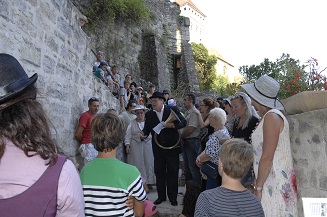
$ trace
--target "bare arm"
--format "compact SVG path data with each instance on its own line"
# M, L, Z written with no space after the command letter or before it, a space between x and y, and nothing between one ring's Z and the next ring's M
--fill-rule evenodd
M208 161L211 160L211 157L205 153L205 149L196 159L196 163L198 167L202 167L203 164Z
M263 147L262 154L261 158L259 162L258 175L256 182L256 186L260 188L261 187L263 187L266 180L271 170L272 165L275 152L278 142L280 133L282 130L284 126L283 119L278 115L274 113L269 113L265 116L264 120L263 129ZM261 200L261 196L262 190L257 190L256 194L260 201Z
M82 140L83 135L82 137L82 135L84 130L84 127L79 125L76 130L75 133L75 138L80 144Z
M142 200L141 202L136 200L134 200L134 209L133 207L135 217L142 217L144 214L144 203Z
M184 130L182 134L181 135L182 140L183 139L192 134L192 133L195 129L195 127L191 126L187 126Z
M102 74L100 74L100 76L107 85L108 83L108 82L104 75Z
M124 95L120 95L120 104L121 108L125 109L124 108Z
M200 126L200 128L203 128L209 125L209 119L207 119L204 123L202 116L202 115L199 110L196 109L195 112L197 114Z

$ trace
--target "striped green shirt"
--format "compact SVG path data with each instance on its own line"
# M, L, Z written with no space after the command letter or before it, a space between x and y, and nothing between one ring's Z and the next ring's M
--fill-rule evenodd
M95 158L82 169L80 176L83 187L85 206L85 212L86 216L134 216L133 210L129 210L125 203L129 195L134 197L137 201L144 201L146 198L146 194L143 187L139 171L136 167L126 164L114 158Z

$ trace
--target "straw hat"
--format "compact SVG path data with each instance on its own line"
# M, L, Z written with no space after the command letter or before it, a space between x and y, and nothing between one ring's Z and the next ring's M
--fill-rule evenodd
M274 108L279 110L283 110L285 109L282 103L277 98L280 87L279 83L271 77L265 74L258 79L253 83L249 84L245 84L241 85L245 90L248 94L248 95L259 103L270 108Z
M143 110L145 112L149 111L147 110L149 109L142 105L138 105L133 109L132 108L131 113L136 114L134 113L138 110Z

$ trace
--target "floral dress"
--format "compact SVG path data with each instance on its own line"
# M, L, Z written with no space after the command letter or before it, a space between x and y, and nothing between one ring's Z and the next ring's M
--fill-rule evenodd
M297 187L292 158L291 151L288 122L284 115L280 111L275 109L271 109L266 113L272 112L281 116L284 122L284 127L279 136L278 144L275 151L272 168L264 184L262 192L262 197L261 201L266 217L297 217ZM263 139L263 126L265 117L264 115L258 126L252 134L252 143L254 150L254 168L255 176L258 177L258 168L262 153Z

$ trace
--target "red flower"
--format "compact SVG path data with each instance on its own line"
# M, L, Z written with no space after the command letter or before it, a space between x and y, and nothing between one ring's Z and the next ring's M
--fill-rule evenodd
M292 188L295 194L297 195L297 185L296 178L294 170L294 168L291 172L291 180Z

